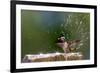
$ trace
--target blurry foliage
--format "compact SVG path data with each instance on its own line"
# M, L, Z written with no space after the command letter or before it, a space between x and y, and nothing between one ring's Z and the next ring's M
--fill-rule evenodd
M38 11L26 10L22 10L21 13L21 53L23 58L26 54L32 54L45 53L49 53L59 51L57 52L62 52L64 51L60 48L56 46L56 44L57 38L63 34L66 38L66 40L71 41L69 40L74 40L78 39L82 41L81 42L79 46L78 45L78 50L76 51L81 51L83 53L84 57L84 59L89 59L90 55L90 14L88 13L83 13L67 12L61 12L45 11Z

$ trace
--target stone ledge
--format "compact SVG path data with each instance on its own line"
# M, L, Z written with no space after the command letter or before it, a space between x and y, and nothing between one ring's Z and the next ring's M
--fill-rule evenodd
M55 53L41 54L31 54L25 55L25 56L22 61L23 62L25 63L30 62L44 62L57 61L65 61L78 60L82 60L83 59L83 55L79 52L75 53L66 53L68 54L60 53Z

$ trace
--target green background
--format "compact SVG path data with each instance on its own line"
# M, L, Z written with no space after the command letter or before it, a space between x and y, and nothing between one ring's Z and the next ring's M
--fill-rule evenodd
M83 13L67 12L62 12L46 11L42 11L26 10L21 10L21 55L22 59L26 54L33 54L46 53L63 52L63 50L56 45L57 38L63 34L65 36L66 40L71 41L69 40L74 40L78 39L81 40L80 44L78 48L80 48L76 51L82 52L83 56L84 54L84 59L89 59L90 57L90 14L88 13Z

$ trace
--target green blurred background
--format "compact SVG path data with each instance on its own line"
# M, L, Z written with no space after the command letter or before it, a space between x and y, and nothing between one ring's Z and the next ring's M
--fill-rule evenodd
M65 36L66 40L71 41L69 40L74 40L78 39L81 40L79 47L78 45L78 50L76 51L82 52L84 56L84 59L89 59L90 57L90 14L88 13L84 13L68 12L62 12L46 11L42 11L26 10L21 10L21 55L22 59L26 54L33 54L46 53L63 52L63 50L56 45L57 38L63 34Z

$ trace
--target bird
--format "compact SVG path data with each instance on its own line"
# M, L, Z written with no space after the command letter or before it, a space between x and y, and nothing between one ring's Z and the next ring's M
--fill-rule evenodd
M57 39L57 43L56 43L58 47L62 48L65 54L66 53L70 53L73 48L77 48L75 47L79 44L80 40L67 41L66 41L64 36L61 36L61 37Z

